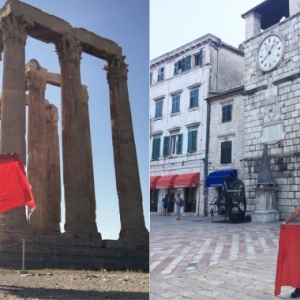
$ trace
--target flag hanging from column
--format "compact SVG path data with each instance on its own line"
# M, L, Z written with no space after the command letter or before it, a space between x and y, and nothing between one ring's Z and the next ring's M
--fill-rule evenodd
M31 188L26 177L24 166L20 159L13 155L0 155L0 214L1 214L15 208L26 205L31 207L34 209L36 206L33 195L32 196Z
M287 225L280 230L279 243L279 247L278 252L276 273L275 286L275 297L281 293L281 286L288 286L296 288L300 288L300 225Z

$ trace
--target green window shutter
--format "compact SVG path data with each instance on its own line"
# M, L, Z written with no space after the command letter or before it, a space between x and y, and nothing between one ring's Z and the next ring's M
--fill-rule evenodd
M225 122L226 118L226 106L223 106L222 109L222 122Z
M174 75L177 75L178 73L178 62L175 62L174 65Z
M164 138L163 145L163 156L165 157L169 156L169 144L170 138L169 136L165 136Z
M203 56L203 49L204 48L200 49L199 58L199 66L202 66Z
M190 70L191 68L191 55L190 55L186 57L186 70Z
M159 158L160 152L160 138L154 138L153 141L152 155L152 159L156 159Z
M186 62L185 58L182 58L181 61L181 69L183 73L186 69Z
M193 130L188 132L188 151L186 152L190 153L193 153L197 151L197 131L195 130Z
M231 121L232 111L232 105L230 104L231 105L226 105L222 107L222 122L227 122Z
M177 137L176 153L177 154L182 154L182 148L183 134L178 134Z
M221 164L226 164L231 163L231 158L232 146L232 142L230 141L226 141L228 142L222 142L221 145Z

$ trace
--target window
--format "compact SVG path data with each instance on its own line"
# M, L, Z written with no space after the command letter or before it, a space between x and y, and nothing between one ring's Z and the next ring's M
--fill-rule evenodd
M152 159L158 159L160 155L160 140L162 139L158 138L153 138L152 151Z
M160 100L156 100L155 103L156 104L155 109L155 118L159 118L162 117L163 100L164 99L158 99Z
M171 155L180 154L182 154L182 144L183 134L174 134L176 135L166 136L164 137L163 142L163 157L167 157Z
M176 75L180 73L180 72L184 72L191 69L191 55L190 55L186 57L185 57L178 61L174 63L174 75Z
M154 73L150 72L150 87L152 84L152 78L153 74Z
M222 123L231 121L232 111L232 104L228 104L230 105L224 105L222 108Z
M180 94L176 94L172 95L172 114L176 113L180 111Z
M188 148L187 152L189 153L193 153L197 151L197 130L192 130L188 131Z
M177 135L171 135L170 148L170 153L171 155L178 154L182 154L182 144L183 134L179 134Z
M231 158L232 146L232 142L230 141L224 141L226 142L221 142L221 164L227 164L231 163Z
M164 80L164 67L163 67L159 69L158 70L158 75L157 82Z
M203 49L204 48L200 49L200 52L194 55L194 64L195 68L197 66L202 66L203 62Z
M199 89L192 89L194 90L190 90L190 108L198 107L198 101Z

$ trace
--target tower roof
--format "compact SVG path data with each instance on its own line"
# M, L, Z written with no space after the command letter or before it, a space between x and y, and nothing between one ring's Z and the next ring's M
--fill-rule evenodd
M261 27L263 30L268 28L277 23L281 20L282 16L288 18L289 16L289 0L265 0L260 4L241 15L243 19L244 17L250 13L253 12L260 14L262 16L261 21Z

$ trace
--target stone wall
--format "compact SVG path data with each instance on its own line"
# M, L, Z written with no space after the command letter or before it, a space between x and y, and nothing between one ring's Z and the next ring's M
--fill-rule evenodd
M299 99L300 93L300 79L299 66L300 50L299 46L300 24L300 15L299 13L269 28L263 32L245 42L245 160L247 161L246 174L246 189L248 202L254 205L255 193L254 189L257 182L257 176L263 149L263 145L262 140L266 115L270 114L266 101L271 93L274 100L272 113L276 114L277 118L277 123L282 127L283 138L278 137L278 141L274 135L274 142L270 142L268 148L271 167L276 184L278 184L277 199L277 209L280 214L280 219L284 219L300 204L299 199L300 182L299 178L300 128L300 114L299 116L300 103ZM286 50L283 59L275 70L265 73L259 70L256 61L256 52L261 42L270 32L280 33L284 38Z
M244 181L245 177L244 163L240 161L244 158L244 97L241 93L242 89L242 87L237 91L214 98L210 100L211 105L210 122L209 151L208 155L209 165L209 173L217 170L228 169L237 169L238 179ZM232 162L229 164L220 164L221 148L221 144L226 138L232 142ZM222 106L232 104L232 119L228 122L222 122ZM210 202L214 197L218 196L217 192L217 188L210 187L208 190L208 201Z

